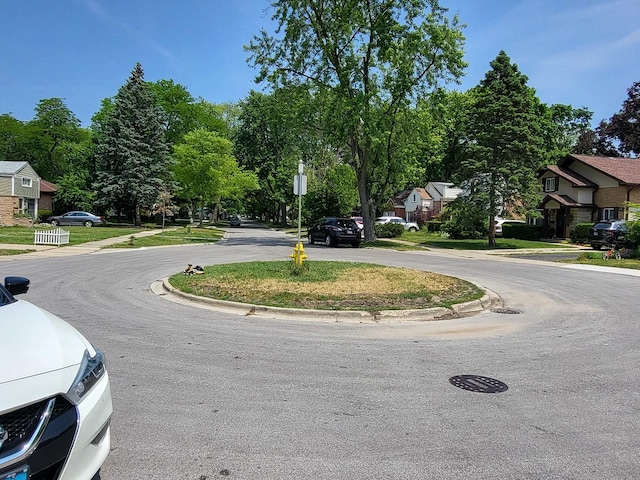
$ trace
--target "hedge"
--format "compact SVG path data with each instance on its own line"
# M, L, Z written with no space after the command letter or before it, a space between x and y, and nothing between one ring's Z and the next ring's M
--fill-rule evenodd
M533 225L512 223L510 224L503 224L502 228L502 232L503 238L509 238L525 240L538 240L541 236L541 227Z

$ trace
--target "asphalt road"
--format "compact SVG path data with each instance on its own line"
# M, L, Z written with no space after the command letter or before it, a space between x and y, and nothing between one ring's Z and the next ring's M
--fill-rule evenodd
M640 479L640 388L637 376L640 357L638 312L640 277L599 269L580 269L551 263L460 252L397 252L381 249L306 247L309 260L341 259L415 268L463 277L499 294L509 314L486 311L467 318L434 322L387 324L322 323L305 320L289 321L234 315L173 303L150 292L152 282L183 270L188 263L203 265L263 259L283 260L293 251L294 238L274 231L241 228L232 230L228 239L213 245L109 251L69 257L37 258L22 256L2 260L3 275L25 275L33 281L31 291L22 297L68 320L107 354L114 404L112 451L102 470L102 480L141 479L201 480L219 478L256 479ZM458 375L476 375L501 381L508 389L499 393L481 393L456 387L449 380ZM468 387L481 389L487 381L468 383Z

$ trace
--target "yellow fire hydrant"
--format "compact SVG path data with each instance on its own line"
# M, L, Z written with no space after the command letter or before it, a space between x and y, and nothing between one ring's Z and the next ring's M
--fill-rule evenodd
M289 256L294 260L294 264L297 266L302 266L303 262L307 257L307 256L304 252L304 248L302 242L298 242L295 246L294 249L294 253Z

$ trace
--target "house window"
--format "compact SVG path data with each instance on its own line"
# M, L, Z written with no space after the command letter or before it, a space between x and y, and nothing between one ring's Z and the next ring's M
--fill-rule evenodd
M611 220L616 219L616 209L612 207L608 208L603 208L602 211L602 220Z
M22 186L25 187L31 188L32 186L32 179L23 177L22 180Z
M555 177L548 177L550 178L545 178L544 191L547 192L553 192L557 190L557 178Z

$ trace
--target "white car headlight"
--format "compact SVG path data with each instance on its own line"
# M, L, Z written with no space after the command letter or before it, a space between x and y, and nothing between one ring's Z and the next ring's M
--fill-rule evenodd
M67 398L73 403L77 405L81 402L83 398L99 380L105 373L105 359L102 351L96 350L95 356L91 357L88 351L85 351L84 356L77 375L71 387L67 393Z

